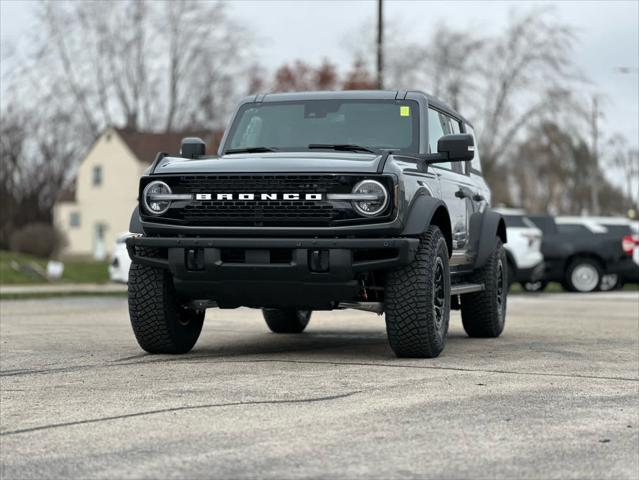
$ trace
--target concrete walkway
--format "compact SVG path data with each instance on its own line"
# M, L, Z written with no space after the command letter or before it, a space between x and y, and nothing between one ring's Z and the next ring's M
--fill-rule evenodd
M0 285L0 296L9 295L27 295L48 294L97 293L95 294L112 293L125 293L128 287L124 284L109 283L107 284L88 284L60 283L62 284L8 285Z

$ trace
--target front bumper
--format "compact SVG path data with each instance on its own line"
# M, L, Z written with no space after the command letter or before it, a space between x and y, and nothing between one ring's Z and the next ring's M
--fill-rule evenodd
M216 301L220 306L283 307L331 308L333 302L357 300L361 293L360 276L366 272L396 268L412 262L419 244L418 238L187 238L138 236L126 239L128 252L133 262L166 269L171 272L177 292L191 299Z

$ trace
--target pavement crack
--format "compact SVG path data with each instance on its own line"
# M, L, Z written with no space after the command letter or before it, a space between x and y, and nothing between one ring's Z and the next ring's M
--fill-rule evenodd
M181 411L228 407L251 405L277 405L286 404L309 403L331 401L349 397L362 392L360 391L354 391L346 393L321 397L312 397L297 399L269 400L243 401L197 405L151 410L127 414L68 422L45 425L2 432L0 432L0 436L7 436L73 426L97 423L116 420L146 416Z
M628 382L639 382L637 378L603 376L574 374L570 374L539 372L524 372L507 370L489 369L475 369L459 367L448 367L424 365L409 365L378 363L354 362L321 361L307 360L268 359L257 359L253 360L224 360L211 363L251 363L274 362L304 364L318 364L354 366L365 366L395 368L420 369L442 370L475 373L487 373L528 376L543 376L565 378L572 378L621 381ZM189 363L210 363L184 359L183 361Z

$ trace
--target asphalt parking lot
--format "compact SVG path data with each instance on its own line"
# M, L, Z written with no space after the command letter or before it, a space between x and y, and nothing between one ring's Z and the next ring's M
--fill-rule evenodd
M506 331L500 339L468 339L463 332L457 312L453 315L449 342L442 356L434 360L397 360L386 342L383 319L373 314L346 311L315 314L306 334L281 336L268 333L258 310L208 311L203 333L193 352L184 356L149 356L140 351L129 328L125 297L94 297L1 302L1 368L0 450L2 478L320 478L639 478L639 295L636 291L610 294L510 296Z

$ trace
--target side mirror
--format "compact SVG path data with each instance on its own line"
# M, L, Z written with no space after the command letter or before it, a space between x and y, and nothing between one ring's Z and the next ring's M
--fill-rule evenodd
M473 160L475 148L473 136L469 134L452 134L440 137L438 141L438 153L446 155L447 157L446 161L450 162L465 161Z
M182 139L180 149L180 156L184 158L197 158L201 156L205 155L206 146L203 140L197 137L187 137Z

